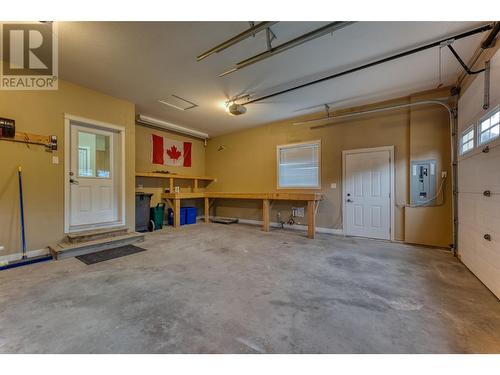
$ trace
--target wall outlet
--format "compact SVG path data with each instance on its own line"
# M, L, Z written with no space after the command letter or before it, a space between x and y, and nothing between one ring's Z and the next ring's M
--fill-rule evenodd
M444 178L448 177L447 176L447 171L442 171L441 173L441 177Z
M305 211L304 207L298 207L300 208L294 207L292 209L292 216L295 217L304 217L305 215Z
M52 164L56 164L55 165L59 164L59 157L57 156L52 156Z
M335 183L331 183L330 185L331 189L336 189L337 188L337 184Z

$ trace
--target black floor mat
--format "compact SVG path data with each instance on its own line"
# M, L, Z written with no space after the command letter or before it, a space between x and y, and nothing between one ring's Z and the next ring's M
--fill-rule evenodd
M97 263L121 257L144 251L147 249L142 248L132 245L126 245L119 247L115 248L96 252L75 257L87 265L88 265Z

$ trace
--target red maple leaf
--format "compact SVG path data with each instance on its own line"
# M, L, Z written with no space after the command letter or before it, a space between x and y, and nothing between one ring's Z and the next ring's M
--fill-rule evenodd
M171 159L176 160L181 156L181 152L178 150L177 149L175 145L174 145L170 147L172 148L167 149L167 151L166 151L168 155Z

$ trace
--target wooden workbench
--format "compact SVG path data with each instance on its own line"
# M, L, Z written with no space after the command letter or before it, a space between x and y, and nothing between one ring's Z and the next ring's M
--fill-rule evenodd
M315 219L317 206L322 197L322 193L296 193L292 192L268 193L244 193L222 192L182 192L178 193L166 193L162 194L162 198L166 200L174 211L174 227L180 227L180 207L182 199L189 199L204 198L204 211L205 223L209 222L210 199L235 199L262 200L263 214L263 223L262 230L268 232L270 225L270 202L274 200L303 201L307 201L307 212L308 234L308 238L314 238L315 234Z
M206 176L195 176L183 175L167 173L143 172L136 172L136 177L158 178L163 179L168 179L169 183L168 187L170 192L174 192L174 180L191 180L194 184L193 188L193 192L199 192L199 181L206 181L209 183L215 180L215 178Z

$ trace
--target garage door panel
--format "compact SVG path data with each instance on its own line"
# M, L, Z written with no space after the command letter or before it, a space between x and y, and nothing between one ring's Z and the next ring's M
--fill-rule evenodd
M500 253L498 249L500 245L500 230L493 231L489 231L478 226L463 224L459 225L459 251L462 256L464 253L473 254L487 262L488 266L496 270L500 275ZM485 234L490 234L492 240L486 240L484 237Z
M480 254L475 253L471 247L470 251L466 251L463 253L461 253L461 259L467 266L470 270L472 272L490 289L497 297L500 296L500 280L498 277L498 269L491 266L486 259L481 258Z
M492 147L488 153L484 153L480 152L460 160L458 167L458 182L459 192L473 192L482 193L485 189L495 193L500 193L500 146Z
M482 194L460 193L458 200L458 215L459 223L461 223L478 226L487 231L495 231L500 230L500 195L496 194L489 197L483 196Z

